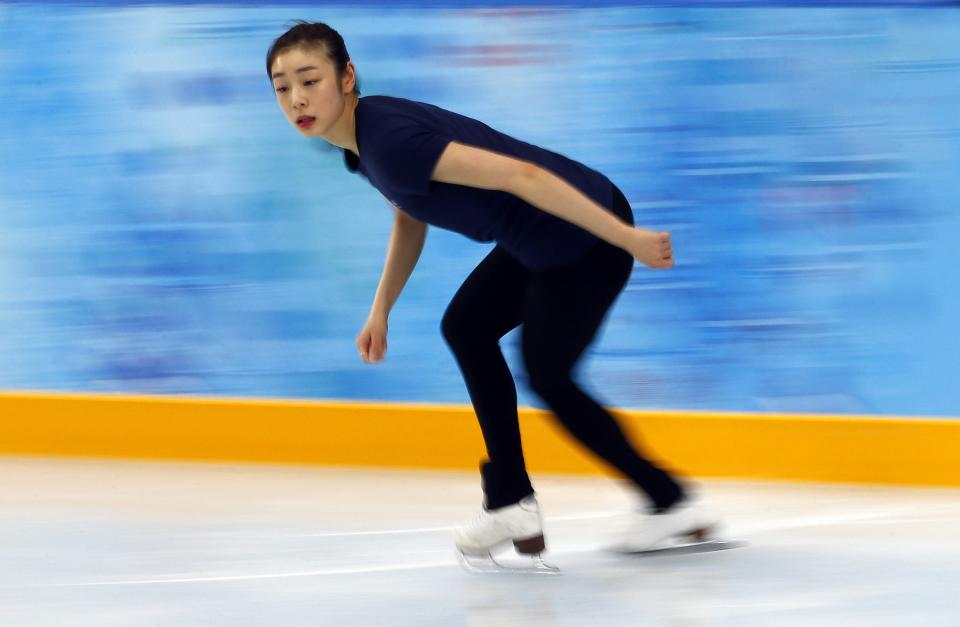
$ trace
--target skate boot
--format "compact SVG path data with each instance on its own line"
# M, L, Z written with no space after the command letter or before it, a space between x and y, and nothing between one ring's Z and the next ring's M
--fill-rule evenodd
M733 544L719 539L715 535L720 525L720 518L708 508L700 498L688 496L660 513L645 511L632 512L619 536L609 548L613 551L621 553L695 552L733 548Z
M541 554L545 549L541 511L534 496L530 495L518 503L491 511L484 508L466 525L456 530L455 539L459 561L466 570L473 572L522 572L536 574L558 574L560 570L543 562ZM492 553L512 542L518 554L531 558L530 564L522 566L509 566L496 561Z

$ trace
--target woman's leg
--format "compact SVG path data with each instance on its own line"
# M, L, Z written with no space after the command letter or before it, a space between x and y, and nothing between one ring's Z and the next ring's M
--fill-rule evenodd
M521 323L523 297L529 273L521 264L500 247L495 247L467 278L452 299L442 319L442 332L457 361L463 376L482 431L489 459L481 467L486 508L493 509L514 504L533 492L525 467L518 423L516 386L499 346L500 338Z
M545 272L532 273L525 299L522 345L524 358L532 389L542 398L566 429L588 449L633 481L648 495L654 507L663 509L683 497L683 488L666 472L650 462L631 446L614 417L581 389L573 380L574 365L593 339L612 305L626 284L633 268L633 259L627 252L601 241L582 258L571 266ZM633 223L629 205L616 188L617 214Z

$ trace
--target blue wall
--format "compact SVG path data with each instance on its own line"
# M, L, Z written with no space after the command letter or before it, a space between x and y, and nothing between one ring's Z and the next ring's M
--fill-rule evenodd
M480 119L503 131L574 157L608 174L632 199L638 224L673 231L678 267L660 274L638 267L578 375L603 402L623 407L960 416L958 357L960 200L960 56L955 45L960 19L954 10L911 7L824 8L743 6L735 9L631 7L617 2L598 8L508 8L455 6L429 10L397 4L250 6L0 3L0 389L359 399L468 403L465 387L438 330L444 307L462 280L489 249L455 234L432 229L422 260L391 316L388 361L371 367L360 362L353 343L377 287L392 215L375 190L344 170L339 154L299 136L279 114L263 65L266 48L292 18L326 21L343 33L368 94L391 94L434 103ZM501 343L518 380L521 404L541 406L527 390L515 331Z

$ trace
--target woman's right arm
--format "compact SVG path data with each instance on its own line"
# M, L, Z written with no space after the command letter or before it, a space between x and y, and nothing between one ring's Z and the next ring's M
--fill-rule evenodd
M424 245L427 232L427 224L419 221L393 206L395 213L395 219L389 242L384 268L367 321L357 338L357 345L362 359L367 363L381 361L386 351L387 318L418 261Z

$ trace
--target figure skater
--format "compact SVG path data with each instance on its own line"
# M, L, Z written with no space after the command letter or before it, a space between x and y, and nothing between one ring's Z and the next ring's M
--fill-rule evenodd
M427 103L381 95L361 97L354 68L341 35L326 24L299 21L270 46L265 64L282 113L306 137L320 137L343 150L346 168L365 177L394 207L394 221L383 271L368 318L355 341L363 362L373 364L384 360L389 313L420 257L428 224L460 233L473 240L497 244L460 286L442 317L441 329L461 371L484 438L488 458L480 464L484 506L474 519L455 532L455 543L462 556L490 556L493 549L512 542L519 554L539 557L545 548L541 513L525 465L519 429L515 383L500 349L499 338L520 325L523 357L531 388L575 439L636 486L638 496L645 497L614 547L628 551L644 551L672 538L703 538L718 521L677 478L644 457L630 444L614 417L581 389L572 377L575 366L626 284L636 261L660 271L675 266L670 234L634 227L631 207L619 188L601 173L567 157L508 136L476 120Z

